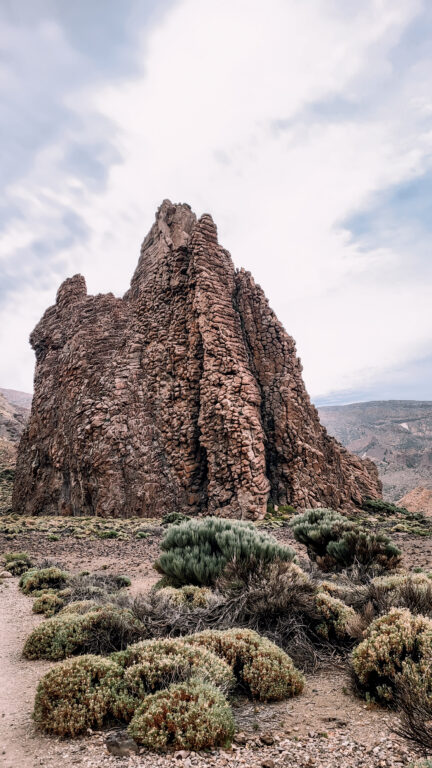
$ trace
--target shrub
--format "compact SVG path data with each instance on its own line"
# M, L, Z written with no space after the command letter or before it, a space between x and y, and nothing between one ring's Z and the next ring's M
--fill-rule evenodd
M95 653L102 654L120 650L142 637L143 627L133 616L129 610L115 608L111 606L103 606L99 610L88 612L83 615L75 614L66 614L49 619L34 629L25 642L23 654L26 658L58 660L77 654Z
M413 614L432 615L432 579L430 574L420 573L406 573L380 577L373 579L369 586L368 593L368 598L380 613L386 613L393 607L408 608Z
M31 568L33 564L30 558L26 552L17 552L15 553L11 552L4 555L5 565L5 569L15 576L20 576Z
M225 692L231 689L235 683L233 672L227 663L205 648L188 645L180 639L162 639L142 642L129 646L126 650L112 655L111 659L125 670L122 693L116 702L115 715L127 720L131 717L139 703L145 695L167 687L173 682L183 682L193 677L208 681Z
M191 519L190 516L184 514L179 512L171 512L173 513L168 513L163 516L161 522L161 526L166 527L172 525L178 525L182 523Z
M401 680L401 676L409 676L413 679L423 680L423 685L429 685L431 681L432 643L432 621L422 616L413 616L408 610L394 609L387 614L374 620L367 630L366 639L352 652L352 665L355 678L361 692L370 697L385 702L393 701L395 687Z
M103 530L97 533L98 538L103 539L113 539L118 538L119 534L118 530L112 529L108 529L110 530Z
M373 567L377 569L391 569L396 567L400 561L401 552L386 535L368 533L352 522L335 511L327 509L311 509L302 514L295 517L290 523L296 540L306 545L309 557L316 562L324 570L340 570L356 565L365 570Z
M362 503L362 509L368 512L394 515L395 514L402 514L406 515L409 514L407 508L400 507L380 499L365 498Z
M231 629L226 631L208 630L186 637L184 641L205 647L226 660L233 670L238 681L245 685L253 697L264 701L281 700L295 695L301 692L304 686L304 680L301 674L294 666L289 656L282 650L265 638L248 629Z
M211 603L213 594L210 589L193 585L186 585L180 588L166 587L159 590L159 594L166 598L175 605L193 608L205 607Z
M62 599L55 594L45 592L37 598L33 604L33 612L37 614L42 614L46 617L51 617L60 611L64 604Z
M292 549L278 544L275 539L257 531L251 523L240 521L230 521L219 518L209 517L199 520L190 520L179 525L169 527L162 542L161 547L163 551L155 565L156 569L171 582L171 586L181 586L185 584L212 586L227 564L234 559L243 560L254 558L268 563L277 558L284 560L291 560L295 557Z
M117 695L123 672L113 661L90 655L78 659L70 660L52 669L43 677L38 685L33 716L38 728L62 737L67 736L73 737L84 732L89 728L101 727L111 711L113 702Z
M20 579L19 586L25 594L31 594L40 591L51 589L59 589L65 585L69 577L68 573L56 567L51 567L43 569L32 569L23 574Z
M220 746L229 746L234 733L234 722L230 707L222 693L209 683L194 680L187 682L173 685L168 689L145 697L141 705L136 711L128 730L137 743L154 750L183 749L199 750Z
M63 616L69 614L84 614L93 611L97 611L101 609L102 605L93 600L83 600L79 601L74 601L69 603L62 608L59 613L59 616Z
M400 711L400 726L396 731L402 736L415 742L430 754L432 753L432 693L429 680L429 685L424 685L424 681L413 680L412 675L408 674L402 677L398 683L396 691L397 706ZM432 760L422 764L425 768L432 768Z
M350 624L356 619L356 615L355 611L341 600L332 596L323 590L316 595L316 607L319 613L322 618L322 622L318 625L317 630L320 635L326 639L346 639L350 637Z

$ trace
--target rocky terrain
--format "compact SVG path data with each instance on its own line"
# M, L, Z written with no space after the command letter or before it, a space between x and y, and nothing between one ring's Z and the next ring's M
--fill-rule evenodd
M173 205L166 200L156 214L156 221L142 245L141 255L129 290L122 299L109 295L88 296L82 275L67 279L59 289L55 306L49 308L32 333L31 342L36 355L35 391L29 424L19 446L13 504L19 513L97 514L103 516L153 516L180 509L191 514L213 513L229 517L263 517L268 503L341 508L359 504L364 496L379 496L381 488L374 463L352 455L324 430L304 386L294 343L270 309L264 294L248 272L235 270L229 253L218 244L216 227L208 214L198 220L188 205Z
M384 498L396 502L408 492L419 486L432 490L432 401L377 401L338 406L319 407L320 419L330 433L351 451L364 458L368 457L376 463L383 486Z

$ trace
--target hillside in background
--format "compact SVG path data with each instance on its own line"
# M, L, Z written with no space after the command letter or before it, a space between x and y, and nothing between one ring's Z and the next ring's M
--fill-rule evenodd
M25 425L29 417L32 395L26 393L0 388L0 510L6 509L10 506L14 472L17 450L17 445Z
M432 488L432 401L396 401L392 400L358 403L341 406L326 406L318 409L321 421L329 432L351 451L364 458L368 457L377 464L383 485L385 499L397 501L408 492L419 486Z

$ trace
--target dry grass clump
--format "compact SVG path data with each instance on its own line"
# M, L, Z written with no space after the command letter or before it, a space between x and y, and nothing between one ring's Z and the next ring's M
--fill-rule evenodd
M298 694L304 689L304 677L295 667L289 656L282 650L265 638L250 630L233 628L225 631L207 630L185 638L186 642L203 646L226 660L233 670L238 682L244 685L253 697L263 701L276 701L291 697Z
M21 590L28 595L47 590L59 590L65 585L69 578L69 574L58 567L53 566L48 568L38 569L30 569L21 576L19 583Z
M56 734L62 737L67 736L73 737L84 732L89 728L101 727L111 712L113 702L117 695L122 676L122 670L112 661L95 656L88 655L78 659L70 660L50 670L42 679L38 685L33 716L37 727L47 732Z
M411 680L411 684L418 684L425 688L431 687L432 679L432 621L426 617L412 615L407 609L392 609L389 613L374 620L368 629L365 640L356 647L352 654L352 667L359 690L368 697L386 703L394 701L396 686L403 682L403 678Z
M23 654L27 659L41 659L60 660L72 655L93 653L104 654L123 649L131 643L135 642L143 636L143 629L140 623L129 610L116 608L111 606L103 606L99 609L82 615L76 614L66 614L51 618L34 629L25 642Z
M145 695L166 688L172 683L189 680L191 677L209 681L218 688L226 692L234 687L235 678L229 665L210 651L204 648L191 646L181 640L164 639L160 640L146 641L129 646L126 650L112 655L111 659L125 670L122 691L116 702L114 712L117 717L128 720Z
M196 680L172 685L167 689L145 697L142 703L135 713L128 730L137 743L154 750L183 749L197 750L230 745L234 732L234 722L231 709L224 695L211 684Z
M42 614L48 618L53 616L59 612L64 605L63 600L53 593L47 592L43 592L34 602L32 607L33 613Z

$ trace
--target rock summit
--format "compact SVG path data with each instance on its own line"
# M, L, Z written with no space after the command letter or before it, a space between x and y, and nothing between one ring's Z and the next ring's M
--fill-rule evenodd
M247 271L235 269L229 253L218 244L217 230L209 214L197 219L189 206L164 201L142 246L139 262L127 293L120 299L112 294L89 296L83 276L77 274L60 285L55 306L49 307L29 338L36 355L35 389L30 419L19 446L13 502L15 511L31 515L44 514L158 517L173 511L254 519L264 516L267 503L290 504L300 508L322 506L348 508L360 503L364 496L379 496L381 491L375 464L353 456L325 431L305 389L294 342L273 313L263 292Z

